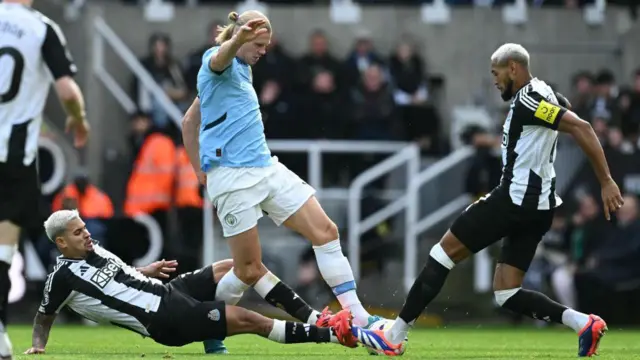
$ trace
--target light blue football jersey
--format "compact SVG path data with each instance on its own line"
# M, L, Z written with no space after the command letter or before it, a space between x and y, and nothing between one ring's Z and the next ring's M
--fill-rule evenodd
M266 167L272 164L271 154L267 144L257 95L252 84L252 71L250 65L235 57L230 66L222 72L215 72L210 69L210 59L218 51L219 45L206 51L203 56L203 61L198 74L197 82L198 94L200 99L201 123L199 136L201 169L206 173L215 167Z

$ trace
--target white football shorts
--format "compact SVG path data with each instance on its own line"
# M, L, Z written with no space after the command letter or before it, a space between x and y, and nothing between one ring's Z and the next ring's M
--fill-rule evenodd
M302 207L315 193L315 189L308 184L273 157L273 165L262 168L255 167L244 168L216 167L207 174L207 191L210 199L216 210L223 228L224 237L232 237L253 228L264 214L271 218L278 227Z

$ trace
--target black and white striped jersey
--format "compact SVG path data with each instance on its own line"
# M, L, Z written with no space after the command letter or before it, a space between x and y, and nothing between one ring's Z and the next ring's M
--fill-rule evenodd
M168 291L160 280L149 278L125 263L115 255L95 244L94 249L85 259L71 259L60 256L54 269L48 276L43 293L43 298L38 312L49 315L59 312L65 305L78 314L86 318L99 323L108 323L134 331L145 336L149 336L147 329L151 318L159 309L162 297Z
M503 127L502 152L503 172L500 185L509 195L514 204L531 209L546 210L554 208L560 205L562 201L555 191L556 176L554 166L558 136L557 130L560 120L567 110L558 105L558 100L552 88L541 80L535 78L517 92L511 104L510 109Z
M42 120L41 116L52 80L74 75L76 71L76 67L67 48L65 39L57 24L34 9L17 3L0 3L0 162L6 162L12 147L20 147L19 152L25 166L30 165L34 160L37 152L38 138ZM26 138L10 141L12 129L18 125L27 126Z

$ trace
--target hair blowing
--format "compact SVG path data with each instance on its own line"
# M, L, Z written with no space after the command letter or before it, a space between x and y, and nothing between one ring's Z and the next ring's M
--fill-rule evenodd
M232 12L228 14L229 23L222 27L218 26L218 34L216 38L216 43L220 45L226 41L231 39L234 34L244 25L251 20L261 18L265 19L267 21L263 27L267 28L268 32L271 33L272 29L271 25L268 19L265 15L258 11L253 10L249 10L239 15L237 12Z

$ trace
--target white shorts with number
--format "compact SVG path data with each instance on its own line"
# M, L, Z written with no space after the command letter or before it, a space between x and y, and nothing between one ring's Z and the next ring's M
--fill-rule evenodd
M217 209L217 213L223 228L224 237L230 237L246 231L257 225L257 221L265 214L273 220L275 224L279 226L302 207L315 192L313 188L282 164L274 156L272 165L264 168L237 168L221 167L215 168L207 174L207 191L213 206Z

